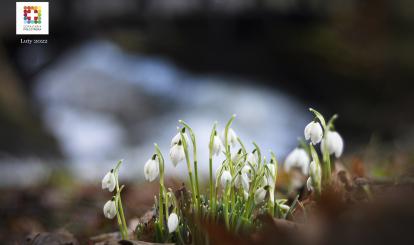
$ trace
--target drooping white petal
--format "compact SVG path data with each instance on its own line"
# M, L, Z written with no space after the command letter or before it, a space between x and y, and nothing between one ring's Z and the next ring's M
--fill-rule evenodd
M231 183L232 178L231 174L228 170L224 170L226 171L223 171L221 178L221 186L224 188L226 188L226 185Z
M285 162L284 167L285 172L289 172L293 167L297 167L301 168L302 172L304 175L308 175L309 170L309 164L310 160L308 155L305 150L300 148L297 148L287 155Z
M306 140L311 140L312 144L316 145L318 143L322 140L323 135L323 131L321 126L320 123L312 121L313 122L308 123L304 130L304 135Z
M110 200L106 202L103 208L103 212L105 217L109 219L113 219L116 215L117 214L117 210L116 205L114 200Z
M233 129L231 128L229 128L228 131L228 136L227 134L228 138L227 137L228 141L228 144L232 146L233 147L238 143L237 136L237 135ZM225 128L222 132L221 137L224 143L225 141Z
M242 158L243 153L241 148L240 150L231 154L231 159L234 164L236 164L243 159Z
M179 140L179 143L176 144L172 147L171 148L169 153L170 157L171 160L174 166L175 166L179 163L185 159L185 155L183 146Z
M281 204L280 207L283 211L287 212L290 208L289 206L285 204Z
M315 188L317 188L318 189L321 182L322 174L322 170L320 165L314 161L313 160L310 164L310 177L307 182L308 191L309 190L313 190ZM313 188L310 188L311 187Z
M111 192L113 192L116 186L116 181L115 176L113 172L113 170L112 170L109 172L103 177L102 182L102 189L107 189Z
M213 137L213 154L215 155L219 155L222 150L223 146L223 145L220 138L217 135Z
M276 185L275 184L274 181L276 172L275 172L276 170L275 165L270 163L266 164L267 171L265 172L265 176L267 180L267 185L272 186Z
M168 229L169 233L171 233L175 231L177 229L179 222L178 216L175 213L171 213L169 216L168 220L167 224L168 222Z
M248 199L249 195L250 194L246 191L243 191L244 197L246 200Z
M257 189L254 195L254 200L256 205L262 203L264 200L266 196L267 191L262 187L261 187Z
M328 150L329 154L335 154L335 157L339 158L342 154L344 145L343 140L339 133L338 133L334 131L328 131L326 134L325 138L322 141L321 145L321 149L323 153L327 150Z
M249 180L250 180L252 173L253 172L250 166L249 165L245 165L245 167L244 165L241 171L243 173L245 173Z
M334 154L335 152L335 157L339 158L341 156L343 152L344 146L343 140L339 133L335 132L332 133L334 138L335 143L335 147Z
M172 147L176 144L178 144L178 143L181 139L181 135L179 131L172 139L170 145L170 147ZM183 134L185 139L188 145L189 142L189 139L187 133L185 133L185 128L181 129L183 132L184 130Z
M314 122L313 121L309 123L305 126L304 133L305 139L308 140L310 139L310 134L311 128Z
M256 150L252 151L254 152L248 153L247 158L247 162L249 162L252 166L256 167L258 164L258 154Z
M243 188L245 192L249 190L249 179L246 173L244 173L240 172L235 178L234 183L235 187L238 188Z
M159 174L159 165L158 158L154 157L152 158L150 158L146 163L144 167L144 175L146 180L151 182L157 178Z
M313 191L314 190L312 181L311 177L308 177L306 184L308 191Z

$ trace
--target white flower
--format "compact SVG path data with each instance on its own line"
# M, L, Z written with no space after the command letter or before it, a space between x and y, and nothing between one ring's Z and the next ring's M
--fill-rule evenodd
M265 174L267 185L272 186L276 185L275 184L274 181L275 179L276 169L274 164L268 163L267 165L266 163L267 171L266 169Z
M291 208L289 206L285 204L282 204L278 206L284 211L286 212Z
M307 186L308 190L314 190L316 187L317 191L320 187L321 180L322 176L322 171L320 165L318 164L314 161L313 160L310 164L310 176L307 181Z
M171 160L174 166L178 165L177 164L185 159L185 155L183 146L181 140L179 140L179 142L172 147L171 148L169 153L170 157Z
M237 188L243 188L245 192L249 190L249 179L246 173L244 173L240 172L235 178L234 182L234 186Z
M220 139L216 134L213 138L213 144L212 153L216 155L219 155L222 150L223 146L223 145Z
M258 154L256 149L254 150L250 153L248 153L247 158L247 162L248 162L253 166L257 166L258 164Z
M155 153L152 158L149 159L146 163L144 167L144 175L146 180L151 182L157 178L159 174L159 162Z
M308 177L306 184L308 191L313 191L314 190L312 181L311 177Z
M174 213L172 213L169 215L168 222L168 229L169 233L170 233L174 232L177 229L179 222L178 216Z
M227 137L229 145L233 146L233 147L237 144L238 140L237 139L237 135L233 129L229 127ZM225 128L222 132L221 137L224 143L225 141Z
M305 127L304 132L305 139L308 140L310 139L314 145L315 145L321 141L323 136L323 131L321 125L317 122L312 121Z
M321 146L321 151L324 153L327 147L329 154L335 154L335 157L339 158L342 154L344 146L343 140L339 133L335 131L331 131L327 130L326 134L324 139L322 139Z
M171 142L170 147L172 147L177 144L181 139L181 135L179 131L172 139ZM188 143L189 141L189 139L186 133L185 132L185 128L184 126L181 130L181 131L183 134L186 142ZM177 128L178 130L178 127Z
M232 162L236 164L237 163L241 160L243 154L242 149L239 149L238 151L232 154L231 158Z
M313 160L310 164L310 174L311 176L315 176L316 179L320 179L321 177L321 173L322 171L320 165L318 164L314 161Z
M309 165L310 159L308 155L304 149L299 148L295 148L292 152L288 154L285 161L284 168L285 172L289 172L292 167L297 167L301 168L302 172L304 175L308 175L309 169Z
M117 212L116 203L115 205L114 197L113 199L106 202L103 208L103 210L105 217L109 219L113 219L116 216Z
M246 174L249 179L251 178L252 170L250 166L249 165L245 165L242 169L241 172L245 174Z
M226 171L223 171L221 178L221 184L223 188L226 188L226 186L228 183L229 185L232 179L231 173L229 171L225 170Z
M102 180L102 189L107 189L111 192L113 192L116 186L116 181L115 176L113 172L114 172L113 168L111 171L106 174Z
M257 189L254 195L254 200L256 205L261 203L265 200L267 192L267 190L265 188L261 187Z
M244 197L246 200L248 199L249 195L250 194L246 191L243 191Z

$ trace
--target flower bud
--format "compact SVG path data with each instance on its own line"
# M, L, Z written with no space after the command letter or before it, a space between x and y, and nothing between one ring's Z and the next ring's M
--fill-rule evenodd
M256 205L261 203L265 200L267 192L267 190L263 187L261 187L257 189L254 195L254 200Z
M171 160L174 166L178 165L177 164L185 159L184 147L183 146L181 140L179 140L179 142L172 147L171 148L169 153L170 157Z
M223 145L220 139L216 134L213 138L213 146L212 153L215 155L219 155L222 150L223 146Z
M313 144L314 145L315 145L321 141L323 136L323 131L321 125L317 122L312 121L305 127L304 132L305 139L308 140L310 139Z
M321 150L324 154L327 148L329 154L335 154L335 157L339 158L342 154L344 146L343 140L339 133L335 131L327 131L327 132L324 139L322 140L321 145Z
M308 190L312 190L312 191L316 189L318 191L320 191L320 187L322 175L322 170L319 164L318 164L314 161L313 160L310 164L310 176L307 181L307 186Z
M159 162L155 153L152 158L149 159L146 163L144 167L144 175L146 180L151 182L157 178L159 174Z
M256 149L255 149L250 153L248 153L247 158L247 163L248 161L251 165L256 167L258 164L258 154Z
M102 180L102 189L107 189L111 192L113 192L116 186L116 181L115 176L113 172L115 171L113 169L105 175Z
M232 178L231 173L227 170L223 171L223 172L221 176L221 184L224 189L226 188L226 185L231 183Z
M228 139L227 137L229 145L231 145L233 147L237 144L238 140L237 139L237 135L233 129L231 128L229 128L228 131ZM222 137L224 143L225 141L225 128L222 133Z
M292 167L297 167L301 168L302 172L304 175L308 175L309 169L309 164L310 160L308 155L305 150L300 148L297 148L287 155L284 166L285 173L290 171Z
M239 172L235 178L234 182L234 186L239 189L242 188L246 191L250 190L249 189L249 179L246 173Z
M117 212L116 203L115 205L114 197L113 199L106 202L103 208L103 212L106 218L111 219L112 219L116 216Z
M238 151L232 154L231 159L234 164L237 164L241 159L242 161L242 156L243 154L242 149L239 149Z
M169 216L168 221L168 229L169 233L170 233L174 232L177 228L179 223L179 220L177 214L173 213L172 212Z
M170 147L172 147L177 144L181 139L181 135L179 131L172 139L171 142ZM181 132L182 132L186 142L189 142L189 139L185 131L186 129L184 126L181 130ZM177 129L179 129L178 126Z

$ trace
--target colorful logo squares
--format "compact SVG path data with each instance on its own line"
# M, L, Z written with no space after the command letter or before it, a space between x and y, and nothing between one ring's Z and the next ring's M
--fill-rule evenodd
M41 6L24 6L23 10L24 12L24 24L41 24L41 17L42 13L41 10Z

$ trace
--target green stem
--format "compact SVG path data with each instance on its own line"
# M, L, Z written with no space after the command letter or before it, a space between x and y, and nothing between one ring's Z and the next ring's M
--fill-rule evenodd
M195 210L198 210L198 200L196 197L196 189L194 184L191 166L191 164L188 151L188 146L183 133L180 130L181 140L183 145L188 171L190 181L192 198L194 201L194 206Z
M214 194L215 189L213 187L213 151L214 137L216 133L216 128L217 122L214 122L212 131L210 136L209 149L209 167L210 193L210 211L212 215L213 218L214 216L214 207L215 203Z
M194 165L195 183L195 187L197 202L197 206L199 209L201 204L200 199L199 183L198 172L198 167L197 154L196 137L191 127L186 123L182 120L179 120L179 124L180 123L186 128L190 131L189 132L191 139L193 147L193 155Z
M227 230L230 230L229 215L229 207L228 196L229 184L227 184L225 190L223 197L224 211L225 223Z
M230 128L232 123L236 116L234 113L226 125L225 130L224 140L225 148L226 158L229 164L231 175L234 176L234 169L233 164L231 158L230 146L228 143L228 134L229 128Z
M162 154L157 144L154 144L157 156L158 156L159 167L160 171L160 182L159 201L159 221L162 235L163 233L164 235L164 200L165 196L164 177L164 159Z
M118 218L118 223L120 218L122 225L120 226L121 234L123 239L127 239L128 235L128 231L126 223L123 209L122 204L121 195L120 191L121 192L123 188L123 185L120 189L119 184L119 178L118 173L119 175L119 169L122 163L122 160L118 161L117 165L114 170L114 174L116 179L116 186L117 206L119 215Z

